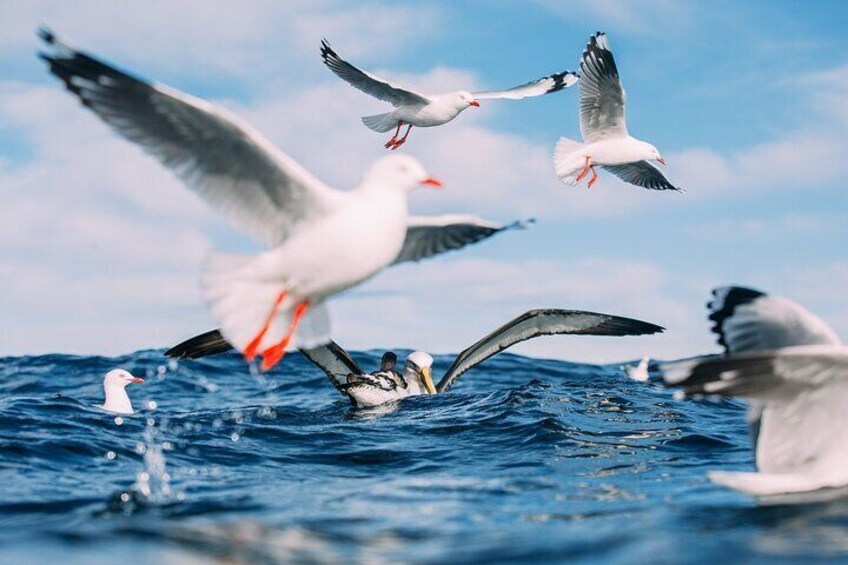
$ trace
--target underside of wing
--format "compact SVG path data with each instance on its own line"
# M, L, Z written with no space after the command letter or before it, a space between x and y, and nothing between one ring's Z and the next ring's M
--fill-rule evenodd
M466 371L489 358L520 342L540 336L563 334L607 336L619 336L653 334L664 331L662 327L638 320L599 313L575 310L544 309L530 311L508 322L460 353L437 387L438 392L444 392Z
M38 32L50 49L50 53L41 53L49 68L81 102L120 135L141 147L174 172L205 200L244 230L271 246L278 244L288 236L297 223L321 215L337 207L343 195L326 187L292 159L278 150L257 131L222 108L169 87L148 82L120 70L61 41L50 31L43 29Z
M505 225L490 222L474 216L466 215L444 215L442 216L430 216L410 217L403 247L393 264L418 261L479 242L501 232L513 229L523 229L532 224L534 220L518 221Z
M641 187L653 190L666 190L681 191L682 189L671 184L657 167L646 161L639 161L637 162L621 165L609 165L601 167L626 182Z
M359 90L382 101L388 102L395 106L420 104L425 105L431 102L426 96L392 84L388 81L360 69L343 59L332 49L327 41L323 40L321 46L322 59L327 67L340 78Z
M620 82L617 67L608 43L606 34L599 32L591 37L582 56L580 84L580 124L583 137L586 142L593 142L608 138L623 137L628 135L625 119L625 94Z
M508 99L517 100L529 97L541 96L562 90L571 86L577 82L579 77L576 73L569 71L564 71L555 74L531 81L527 83L507 90L474 92L471 94L477 99Z
M312 348L299 350L303 355L325 373L333 385L340 393L345 394L344 389L347 383L347 375L361 375L363 372L356 363L344 349L333 341L326 344Z

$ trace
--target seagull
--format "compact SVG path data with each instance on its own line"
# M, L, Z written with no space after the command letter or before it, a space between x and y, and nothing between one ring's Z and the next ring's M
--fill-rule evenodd
M232 221L267 246L269 250L256 256L214 253L206 261L202 278L203 294L228 341L236 346L250 362L261 354L263 371L274 367L290 346L312 346L329 341L329 319L323 303L328 297L363 282L390 264L417 260L467 245L509 228L525 226L524 222L503 227L471 216L410 217L407 212L407 193L417 186L441 187L414 158L396 154L373 162L357 189L345 192L330 188L277 148L260 133L225 109L167 86L144 81L68 45L46 28L38 32L52 52L39 54L72 94L120 135L137 144L178 175L193 190Z
M708 306L718 340L727 355L677 361L661 365L666 385L682 388L683 395L714 395L745 398L749 402L748 417L752 436L757 472L714 472L709 475L714 482L750 495L763 496L803 493L848 485L848 367L848 351L834 331L820 318L794 302L750 288L734 286L716 289Z
M520 342L542 336L565 334L607 336L622 336L652 334L665 331L662 327L638 320L599 313L576 310L550 309L540 309L529 311L501 326L460 353L438 383L434 387L431 372L433 356L418 350L407 358L403 379L399 380L386 372L368 373L363 372L345 350L333 342L314 348L301 350L302 354L324 371L335 388L344 395L357 407L372 407L413 396L446 392L465 372L493 356Z
M625 121L625 93L619 80L618 70L605 33L598 32L591 37L582 57L580 88L580 128L584 143L562 137L556 145L554 160L557 175L566 185L575 186L591 172L587 187L592 187L597 180L596 166L600 166L630 184L653 190L681 190L670 183L658 169L648 161L666 163L656 147L629 135Z
M375 98L393 105L396 109L387 113L362 117L363 124L376 132L385 133L395 129L394 136L383 146L394 151L405 143L413 126L430 127L442 125L452 120L469 107L479 107L481 99L509 99L516 100L557 92L574 84L580 78L576 73L565 71L541 78L507 90L472 92L463 90L440 94L423 94L395 84L370 73L359 69L340 57L325 39L321 45L321 55L326 66L339 77L357 89ZM408 126L403 137L398 138L403 125Z
M134 376L126 370L120 369L113 369L106 374L104 378L103 385L105 398L104 403L98 407L112 413L130 415L134 413L132 405L128 395L125 389L128 384L145 384L144 380Z

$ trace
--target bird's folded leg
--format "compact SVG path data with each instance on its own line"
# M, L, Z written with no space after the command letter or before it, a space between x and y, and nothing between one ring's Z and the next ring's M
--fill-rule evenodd
M252 361L255 357L259 346L261 342L268 330L276 314L287 295L287 291L283 290L279 294L262 328L244 350L243 354L248 361Z
M295 309L290 326L288 331L279 343L263 351L262 354L263 360L260 368L264 371L268 371L282 359L297 327L302 317L307 311L309 307L308 302L301 302Z
M591 166L591 171L592 175L588 182L588 188L591 188L598 178L598 175L595 166Z
M401 127L403 123L401 119L400 121L399 119L396 131L392 137L384 146L386 148L393 148L396 143L398 142L397 138L399 134Z
M408 124L408 127L402 139L396 141L390 149L395 150L405 143L410 133L412 126L411 124Z
M587 155L584 168L580 172L575 179L575 184L580 182L586 175L589 172L590 168L590 159Z

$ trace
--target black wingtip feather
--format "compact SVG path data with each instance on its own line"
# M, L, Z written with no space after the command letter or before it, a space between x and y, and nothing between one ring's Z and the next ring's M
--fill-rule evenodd
M171 348L164 353L168 357L182 359L196 359L222 353L233 349L232 345L223 337L219 330L212 330L189 339Z
M720 287L712 290L712 299L706 304L710 313L708 319L714 323L710 330L716 335L718 344L729 354L729 348L726 339L724 327L725 322L733 316L738 307L752 302L761 297L766 296L764 292L751 288L739 286L731 286L727 287Z

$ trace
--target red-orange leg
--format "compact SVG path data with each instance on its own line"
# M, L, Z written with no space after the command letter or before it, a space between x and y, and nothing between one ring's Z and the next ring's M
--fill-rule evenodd
M262 352L263 360L261 366L262 371L268 371L280 361L284 356L287 348L302 317L308 310L309 306L309 302L301 302L295 309L289 330L279 343L267 349Z
M243 353L247 360L251 361L255 358L258 348L261 343L281 305L287 296L287 292L283 289L279 294L262 328L244 350Z
M395 142L391 149L395 150L405 143L410 133L412 126L413 125L409 124L404 136L399 140Z
M401 127L403 124L402 120L399 120L395 134L392 137L384 146L385 148L389 148L394 146L397 142L397 138L399 134Z
M591 188L598 178L598 174L597 174L595 166L592 166L591 169L592 176L588 182L588 188Z
M581 171L577 176L575 180L576 182L574 183L579 183L586 175L589 172L590 168L590 159L587 155L584 168Z

